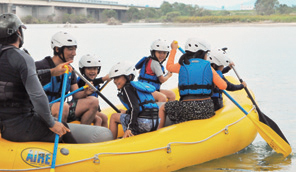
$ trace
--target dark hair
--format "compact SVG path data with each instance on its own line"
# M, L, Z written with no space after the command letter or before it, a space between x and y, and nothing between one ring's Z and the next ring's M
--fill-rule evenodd
M199 50L194 54L194 58L197 58L204 59L205 55L209 52L207 51Z
M178 63L181 65L183 65L185 62L186 65L190 64L189 59L193 58L194 53L189 51L186 51L185 54L183 54L180 58Z
M214 70L218 70L219 66L213 63L211 63L211 67L212 66Z
M0 44L7 45L12 44L16 42L17 42L18 36L16 32L11 35L11 36L3 38L0 38Z
M77 48L76 44L75 46L69 46L57 47L59 51L60 52L55 51L55 46L54 49L53 47L54 55L57 55L62 54L65 48L76 47Z
M60 47L56 47L58 48L58 51L55 50L55 46L53 49L54 55L58 55L62 53L63 51L63 47L59 48Z

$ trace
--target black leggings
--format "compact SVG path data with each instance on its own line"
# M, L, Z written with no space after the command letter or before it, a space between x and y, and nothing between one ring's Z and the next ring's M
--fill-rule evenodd
M54 142L56 134L52 132L44 122L39 115L32 113L31 113L24 115L20 115L16 117L9 119L3 120L2 118L3 129L1 132L1 134L3 138L11 141L20 142L36 141L49 142ZM66 143L77 143L71 132L64 134L60 139L60 141L62 141ZM69 126L65 123L62 123L67 127Z
M63 135L61 141L65 143L77 143L76 139L74 138L71 132L67 132L67 133ZM68 123L62 122L68 129L70 127L66 124Z

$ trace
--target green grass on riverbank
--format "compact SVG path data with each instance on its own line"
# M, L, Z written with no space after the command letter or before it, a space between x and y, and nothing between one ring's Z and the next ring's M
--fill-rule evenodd
M180 16L170 17L170 20L166 17L156 18L154 19L150 18L138 21L151 23L157 22L157 23L161 22L186 23L247 23L260 22L283 23L296 23L296 14L284 15L276 15L264 16L251 14L251 12L245 12L242 16L242 13L238 14L238 12L233 12L229 15L220 15L217 13L213 15L207 16ZM97 21L94 19L89 17L73 15L69 15L63 19L62 23L100 23L102 22ZM35 18L31 16L26 16L28 17L22 18L22 21L26 24L35 24L56 23L51 19L52 20L40 20Z
M242 23L261 22L266 21L270 22L279 23L287 23L296 22L296 15L278 15L264 16L256 15L252 16L248 15L235 15L231 16L211 16L193 17L181 16L174 18L173 22L180 23L229 23L238 22Z

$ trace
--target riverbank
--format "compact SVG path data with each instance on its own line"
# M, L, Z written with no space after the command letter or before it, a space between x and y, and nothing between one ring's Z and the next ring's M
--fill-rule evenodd
M270 27L287 26L296 27L296 22L290 23L286 23L270 22L264 21L266 22L254 22L246 23L240 22L222 23L161 23L164 25L181 26L189 26L187 27L196 26L217 26L226 27L224 26L234 27L251 26L263 26Z

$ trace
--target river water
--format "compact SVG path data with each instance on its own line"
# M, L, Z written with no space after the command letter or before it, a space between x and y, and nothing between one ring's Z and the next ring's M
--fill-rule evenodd
M64 28L63 25L52 24L50 25L27 25L28 29L24 32L25 36L25 42L24 46L30 53L35 60L39 60L49 55L53 55L50 45L50 40L53 34L59 31L67 31L77 38L78 44L77 55L73 63L74 66L78 68L78 63L81 56L88 53L96 54L101 58L102 66L100 76L106 75L110 69L112 65L119 61L127 60L135 63L144 56L148 56L150 52L150 45L155 39L162 38L170 41L177 40L182 48L186 41L189 37L201 37L205 39L210 43L212 47L228 47L228 53L230 57L234 62L237 70L241 77L247 82L248 88L253 91L261 111L275 121L281 129L290 143L294 153L296 146L296 114L294 110L296 93L295 69L296 61L295 53L296 49L296 24L249 24L215 25L183 25L161 24L125 24L117 26L110 26L103 24L87 24L79 25L73 24L71 28ZM275 153L258 134L254 142L246 148L235 154L198 165L178 170L183 172L194 171L296 171L296 164L294 155L284 158L279 154ZM111 83L101 92L114 104L120 104L116 96L117 90L113 83ZM162 87L169 89L177 86L177 74L167 81ZM100 103L102 107L107 107L108 105L100 99ZM176 59L182 55L179 51L176 56ZM228 74L235 76L232 71Z

